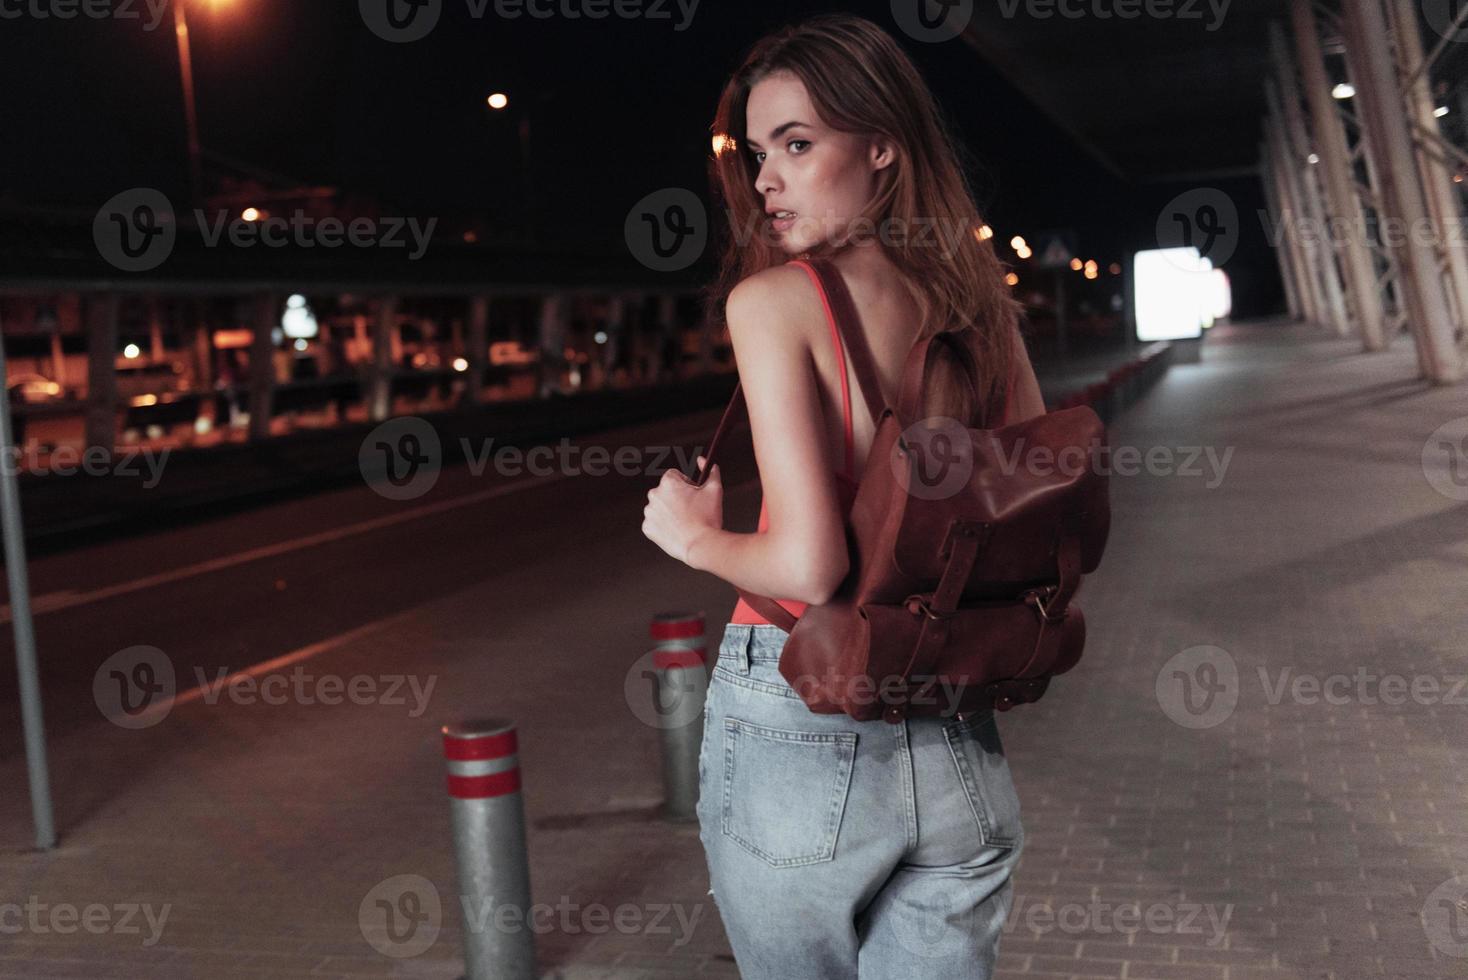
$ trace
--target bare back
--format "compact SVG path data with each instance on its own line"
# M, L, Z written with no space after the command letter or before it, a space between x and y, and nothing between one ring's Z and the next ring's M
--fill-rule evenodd
M874 360L883 404L895 404L900 386L902 366L918 334L915 301L893 266L865 267L839 261L834 263L847 287ZM844 431L842 394L839 373L840 363L825 319L813 326L809 338L812 357L820 383L826 435L825 444L830 468L839 473L843 468ZM852 413L855 463L854 478L859 478L875 435L875 423L861 394L854 367L848 354L845 358Z

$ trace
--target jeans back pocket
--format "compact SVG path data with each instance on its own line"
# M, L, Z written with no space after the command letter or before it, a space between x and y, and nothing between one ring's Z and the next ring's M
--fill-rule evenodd
M1012 848L1023 839L1019 799L1000 737L995 714L990 714L947 724L943 729L959 778L969 802L984 844L993 847Z
M810 732L770 728L728 716L724 720L725 759L722 824L723 833L772 867L786 867L832 861L850 784L858 735L851 732Z

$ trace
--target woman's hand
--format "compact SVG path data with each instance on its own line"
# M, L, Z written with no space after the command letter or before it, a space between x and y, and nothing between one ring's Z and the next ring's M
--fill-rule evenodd
M665 470L658 485L649 491L642 529L644 535L672 557L692 567L688 557L693 544L702 534L723 529L721 473L716 464L701 487L696 487L676 468ZM701 469L706 457L699 455L696 460Z

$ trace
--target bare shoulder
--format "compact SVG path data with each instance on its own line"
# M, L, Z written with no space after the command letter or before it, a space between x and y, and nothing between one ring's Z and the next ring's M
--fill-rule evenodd
M726 315L732 336L736 332L748 337L781 338L788 342L796 337L809 338L808 330L825 316L819 294L805 271L796 265L782 264L757 272L738 283L730 293L726 302Z

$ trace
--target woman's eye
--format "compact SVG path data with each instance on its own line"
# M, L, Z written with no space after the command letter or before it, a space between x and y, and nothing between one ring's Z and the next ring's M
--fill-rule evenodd
M792 140L787 144L787 148L791 149L794 152L803 152L803 150L795 150L796 144L801 144L804 146L808 146L811 142L807 140L795 139L797 140Z
M764 163L765 151L761 150L752 150L749 155L755 158L755 164ZM807 145L808 148L810 144L809 139L793 139L785 144L785 148L794 147L797 143ZM803 149L800 153L804 153Z

